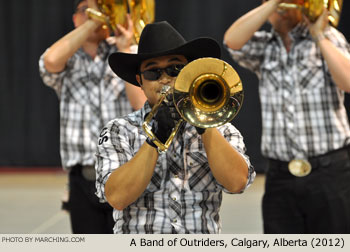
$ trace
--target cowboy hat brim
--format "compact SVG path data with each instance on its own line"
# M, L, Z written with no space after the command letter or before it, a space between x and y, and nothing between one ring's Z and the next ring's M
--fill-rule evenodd
M189 62L196 59L204 57L209 57L220 58L221 52L219 44L213 39L205 37L201 37L188 42L178 47L169 50L151 53L143 53L133 54L117 52L110 55L108 59L111 69L122 79L136 86L140 86L136 79L136 75L139 74L140 70L139 68L142 61L147 59L154 58L167 55L184 55Z

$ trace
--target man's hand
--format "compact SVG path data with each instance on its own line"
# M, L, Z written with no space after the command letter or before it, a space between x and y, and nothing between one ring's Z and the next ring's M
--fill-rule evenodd
M133 43L134 39L134 31L133 22L129 14L126 15L127 21L127 26L126 28L120 24L117 25L117 29L118 30L114 31L115 35L114 40L115 44L120 52L130 53L130 47Z
M153 124L152 131L157 138L164 144L168 139L174 128L176 124L181 118L180 114L177 111L174 104L169 102L168 105L164 102L159 106L157 113L154 117L154 121ZM156 148L156 145L151 142L152 141L147 140L147 143Z
M328 11L325 7L323 11L323 12L314 23L310 23L312 22L305 16L304 15L304 19L308 25L309 30L311 35L315 42L319 42L320 40L324 38L324 30L328 27L329 23L328 18Z
M97 6L97 1L95 0L87 0L88 7L99 11L98 4Z
M177 111L174 104L173 103L166 105L163 102L160 107L159 106L156 116L155 114L152 130L158 139L163 143L165 143L172 131L175 126L177 121L182 118L181 117L180 115Z

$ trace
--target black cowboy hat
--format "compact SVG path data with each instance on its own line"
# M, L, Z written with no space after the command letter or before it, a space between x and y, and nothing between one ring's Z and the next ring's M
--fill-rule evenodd
M142 61L151 58L167 55L171 55L175 54L180 55L184 55L187 59L189 61L204 57L209 57L220 58L221 53L219 44L213 39L205 37L195 39L188 42L183 38L181 34L174 29L169 23L165 21L157 22L146 25L140 37L137 54L133 54L117 52L110 55L109 58L109 64L112 70L122 79L134 85L139 86L139 84L136 79L136 74L138 74L140 70L139 68Z

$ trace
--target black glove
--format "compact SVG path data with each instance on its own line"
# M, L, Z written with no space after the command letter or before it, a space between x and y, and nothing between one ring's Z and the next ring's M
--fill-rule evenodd
M167 105L163 102L159 107L157 112L155 116L154 115L154 120L152 128L152 131L157 138L163 143L165 143L169 137L178 120L182 118L181 117L180 115L177 111L173 103L172 102ZM156 148L156 146L153 142L148 139L147 138L147 143Z
M203 128L195 127L196 130L199 135L202 135L205 131L207 129Z

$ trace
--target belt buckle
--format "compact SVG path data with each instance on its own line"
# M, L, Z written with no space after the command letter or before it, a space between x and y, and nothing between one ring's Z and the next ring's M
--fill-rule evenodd
M82 175L85 179L89 181L93 181L96 180L96 174L94 166L90 165L88 166L82 166Z
M297 177L302 177L306 176L311 173L312 167L310 163L306 160L302 159L295 159L291 161L290 161L288 165L288 169L291 174Z

